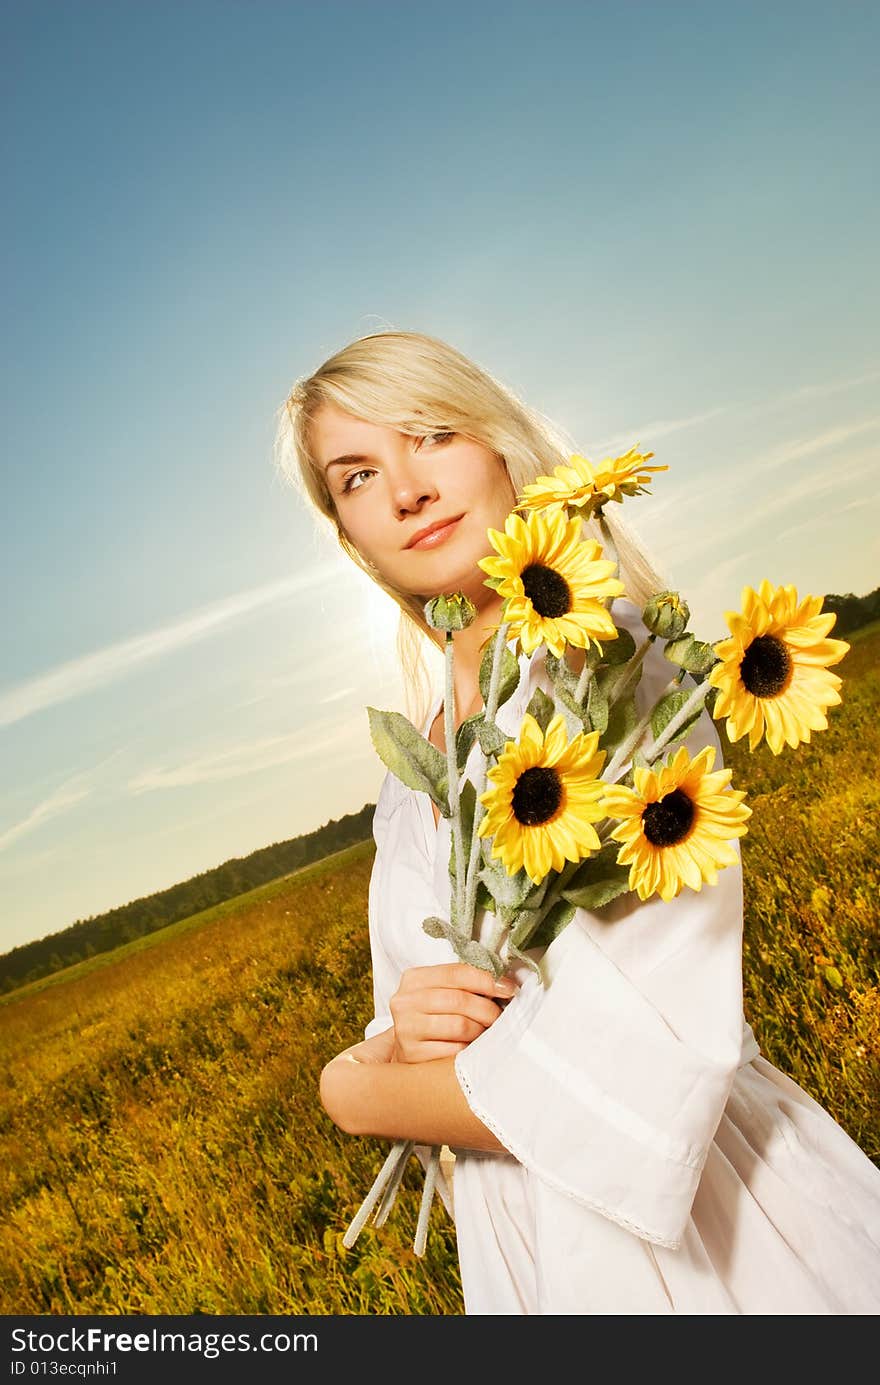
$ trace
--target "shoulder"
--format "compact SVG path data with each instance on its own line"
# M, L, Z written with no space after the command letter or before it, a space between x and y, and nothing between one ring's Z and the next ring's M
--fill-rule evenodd
M404 802L410 790L388 769L382 782L374 811L372 829L377 847L382 845L388 826L395 814Z

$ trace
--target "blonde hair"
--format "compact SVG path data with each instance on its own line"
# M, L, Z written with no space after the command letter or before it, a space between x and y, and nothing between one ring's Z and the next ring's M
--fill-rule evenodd
M479 442L498 455L518 496L525 484L551 472L576 450L558 429L489 374L448 344L419 332L379 331L356 339L325 361L312 375L299 379L278 411L274 461L281 475L293 484L346 553L401 609L397 646L409 706L416 709L412 719L420 726L428 707L423 653L426 640L438 648L443 638L428 627L419 598L392 588L357 550L342 529L325 476L311 448L310 425L317 410L327 402L360 419L415 435L447 428ZM620 573L628 598L641 607L652 593L667 586L640 544L618 517L604 516L617 550ZM588 536L601 541L598 525L591 519L585 525Z

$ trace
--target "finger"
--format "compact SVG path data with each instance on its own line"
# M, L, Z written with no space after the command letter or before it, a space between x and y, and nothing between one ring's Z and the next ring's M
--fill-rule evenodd
M391 999L390 1007L396 1028L403 1026L410 1032L419 1033L427 1020L444 1016L448 1018L467 1017L484 1029L492 1025L502 1012L500 1003L464 990L442 989L427 989L406 993L398 993Z
M400 1061L411 1063L418 1063L443 1058L453 1057L469 1046L465 1042L449 1042L427 1041L405 1047L401 1052Z
M518 989L517 983L510 978L504 977L497 981L492 973L466 963L458 962L406 969L402 976L400 990L423 989L427 987L443 987L467 990L477 995L511 997Z
M413 1008L430 1015L467 1016L486 1027L495 1021L501 1013L501 1008L497 1001L459 989L429 989L416 993Z
M422 1014L419 1037L425 1041L456 1042L467 1044L471 1042L482 1034L488 1026L482 1022L463 1014L444 1014Z

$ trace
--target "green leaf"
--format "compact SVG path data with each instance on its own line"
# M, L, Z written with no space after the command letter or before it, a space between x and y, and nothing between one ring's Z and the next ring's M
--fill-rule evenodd
M572 671L564 659L560 659L548 653L545 659L545 667L550 675L557 701L577 719L579 729L592 729L590 725L584 705L577 697L579 676Z
M721 662L712 645L695 638L689 655L688 672L699 678L704 678L717 663Z
M488 971L496 977L500 977L504 970L504 965L498 956L475 940L464 940L460 937L452 942L457 954L461 960L469 964Z
M541 921L529 942L529 947L546 947L558 936L572 919L576 911L576 906L563 897L555 903Z
M615 627L619 630L617 639L602 643L601 662L609 667L623 664L629 661L636 651L636 643L628 629Z
M605 878L597 879L579 889L566 888L563 892L563 898L575 906L589 910L597 910L628 890L629 868L617 866L612 868L615 873L609 873Z
M630 662L614 667L603 667L598 670L594 681L598 681L601 690L612 704L619 695L619 691L625 684L629 684L627 696L633 694L641 679L643 668L643 661L641 661L635 673L631 672ZM632 676L632 683L628 682Z
M447 766L445 758L437 748L418 732L409 720L402 714L368 707L371 739L376 752L389 770L408 787L429 794L443 816L449 817Z
M558 657L548 652L545 658L545 667L557 692L566 691L574 698L576 692L580 675L573 671L564 657ZM602 657L592 644L586 654L586 663L591 667L595 667Z
M457 730L455 743L457 768L460 774L463 770L477 735L478 729L485 717L485 712L481 711L471 716L461 723Z
M659 700L652 712L650 724L652 735L656 741L673 718L687 702L692 694L686 690L668 693ZM666 745L672 745L686 737L690 729L699 718L703 707L697 707Z
M497 706L500 707L512 694L519 684L520 674L519 662L509 647L505 644L502 656ZM490 684L495 636L486 645L481 661L479 673L479 688L485 704L488 704L489 688Z
M459 803L461 818L465 873L470 855L470 845L472 836L476 801L476 792L473 784L468 778L460 790ZM455 884L457 877L455 858L455 842L454 833L450 833L450 841L448 870L452 885L451 896L451 909L453 916L453 922L457 927L460 923L456 902Z
M712 646L695 638L692 634L687 633L677 639L667 642L663 650L664 657L672 663L699 677L704 677L719 660Z
M608 725L609 713L609 707L607 695L599 679L595 677L590 682L587 709L587 715L590 729L599 732L600 736L604 733Z
M637 717L634 694L631 692L622 699L614 704L610 711L606 729L598 742L599 748L606 749L611 753L634 729L637 721Z
M510 737L494 723L490 723L484 720L477 729L477 735L482 749L485 755L500 755Z
M541 729L542 733L545 733L555 711L554 701L540 688L536 688L526 710L530 714L534 717Z
M541 917L539 909L522 909L515 917L509 936L509 944L521 948L531 945L530 938L540 923Z
M469 857L470 844L472 839L476 800L475 786L468 778L460 790L459 799L463 843L466 858Z
M423 921L422 928L427 935L434 938L444 938L450 943L460 960L488 971L497 977L503 973L504 965L498 956L474 940L465 937L454 928L451 924L436 916L430 916Z
M628 889L629 867L617 865L617 854L621 847L615 843L608 843L595 854L583 860L562 891L562 897L574 905L591 910L598 909Z
M556 696L562 707L567 710L576 721L578 731L591 729L587 713L584 705L577 701L576 697L565 688L556 689Z
M475 911L484 910L491 912L496 912L496 904L490 892L482 880L478 876L475 895Z
M485 883L493 899L502 909L517 910L532 890L534 884L523 868L513 875L508 874L500 860L490 856L491 847L484 838L482 845L483 866L478 873L478 879Z
M544 984L544 976L538 963L532 958L528 956L512 943L508 941L507 950L508 958L517 960L521 962L537 975L542 985Z
M423 931L429 936L433 938L445 938L449 936L452 931L451 926L447 921L435 916L430 916L423 921L422 926Z

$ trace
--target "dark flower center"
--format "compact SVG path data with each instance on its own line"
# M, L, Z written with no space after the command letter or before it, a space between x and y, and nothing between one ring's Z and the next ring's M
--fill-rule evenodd
M746 651L740 666L740 676L747 691L757 697L767 698L776 696L784 690L790 680L792 665L790 653L782 640L772 634L755 637Z
M554 768L537 766L526 769L519 777L513 791L512 804L514 814L520 825L537 825L547 821L556 813L562 801L562 785L558 774Z
M520 574L525 594L539 615L546 618L558 618L568 613L571 608L571 593L568 584L562 576L554 570L538 563L531 563Z
M692 825L695 813L695 804L682 789L677 788L659 800L647 806L642 815L642 822L644 834L652 845L660 847L672 846L681 841L686 837Z

